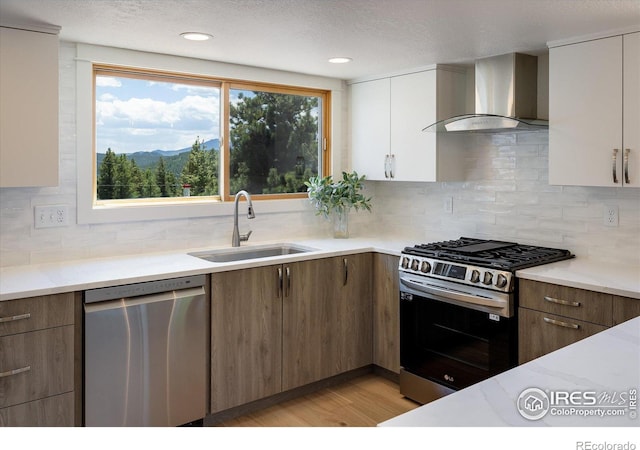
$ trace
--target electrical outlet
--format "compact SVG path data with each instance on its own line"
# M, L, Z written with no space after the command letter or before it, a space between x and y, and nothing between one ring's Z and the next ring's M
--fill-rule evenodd
M452 197L446 197L443 202L443 208L445 213L447 213L451 214L453 211L453 201Z
M604 210L604 226L617 227L619 222L618 207L617 205L605 205Z
M34 209L34 213L35 219L34 224L35 228L40 228L63 227L68 226L68 205L52 205L50 206L36 206Z

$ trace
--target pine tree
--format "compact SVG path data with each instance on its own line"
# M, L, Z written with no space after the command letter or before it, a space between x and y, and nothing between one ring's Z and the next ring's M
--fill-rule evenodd
M99 174L97 182L97 198L102 200L113 199L114 198L114 189L116 181L116 155L109 147L99 169Z
M167 197L171 196L171 187L164 161L164 157L160 156L158 164L156 168L156 183L159 188L161 197Z

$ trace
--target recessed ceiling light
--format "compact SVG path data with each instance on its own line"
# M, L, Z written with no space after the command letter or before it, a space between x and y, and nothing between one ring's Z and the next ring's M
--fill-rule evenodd
M179 35L188 40L199 41L203 41L211 39L213 36L209 34L205 33L197 32L184 32Z
M333 57L328 60L330 63L339 64L347 63L353 60L351 59L353 58L345 57Z

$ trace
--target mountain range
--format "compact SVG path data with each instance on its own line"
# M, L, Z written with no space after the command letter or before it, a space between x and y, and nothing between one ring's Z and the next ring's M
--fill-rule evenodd
M177 176L181 172L182 168L188 159L188 153L193 148L190 146L185 148L174 150L166 150L140 151L126 154L128 160L134 160L137 166L142 170L149 168L155 168L161 156L164 160L168 171L174 172ZM212 139L204 142L205 149L219 151L220 147L220 143L219 139ZM105 153L97 153L97 166L99 168L105 156Z

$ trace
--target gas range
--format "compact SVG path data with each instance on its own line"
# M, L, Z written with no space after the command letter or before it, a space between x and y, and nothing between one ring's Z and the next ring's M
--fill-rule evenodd
M509 293L515 289L515 271L526 268L572 258L572 254L567 250L519 244L510 242L462 237L456 240L417 245L403 249L398 270L405 272L437 279L452 281L460 284Z
M509 242L462 237L456 240L417 245L402 250L399 266L400 314L400 357L401 365L399 383L402 394L419 402L426 403L507 370L517 364L517 346L518 332L516 270L571 258L572 254L566 250L525 245Z

